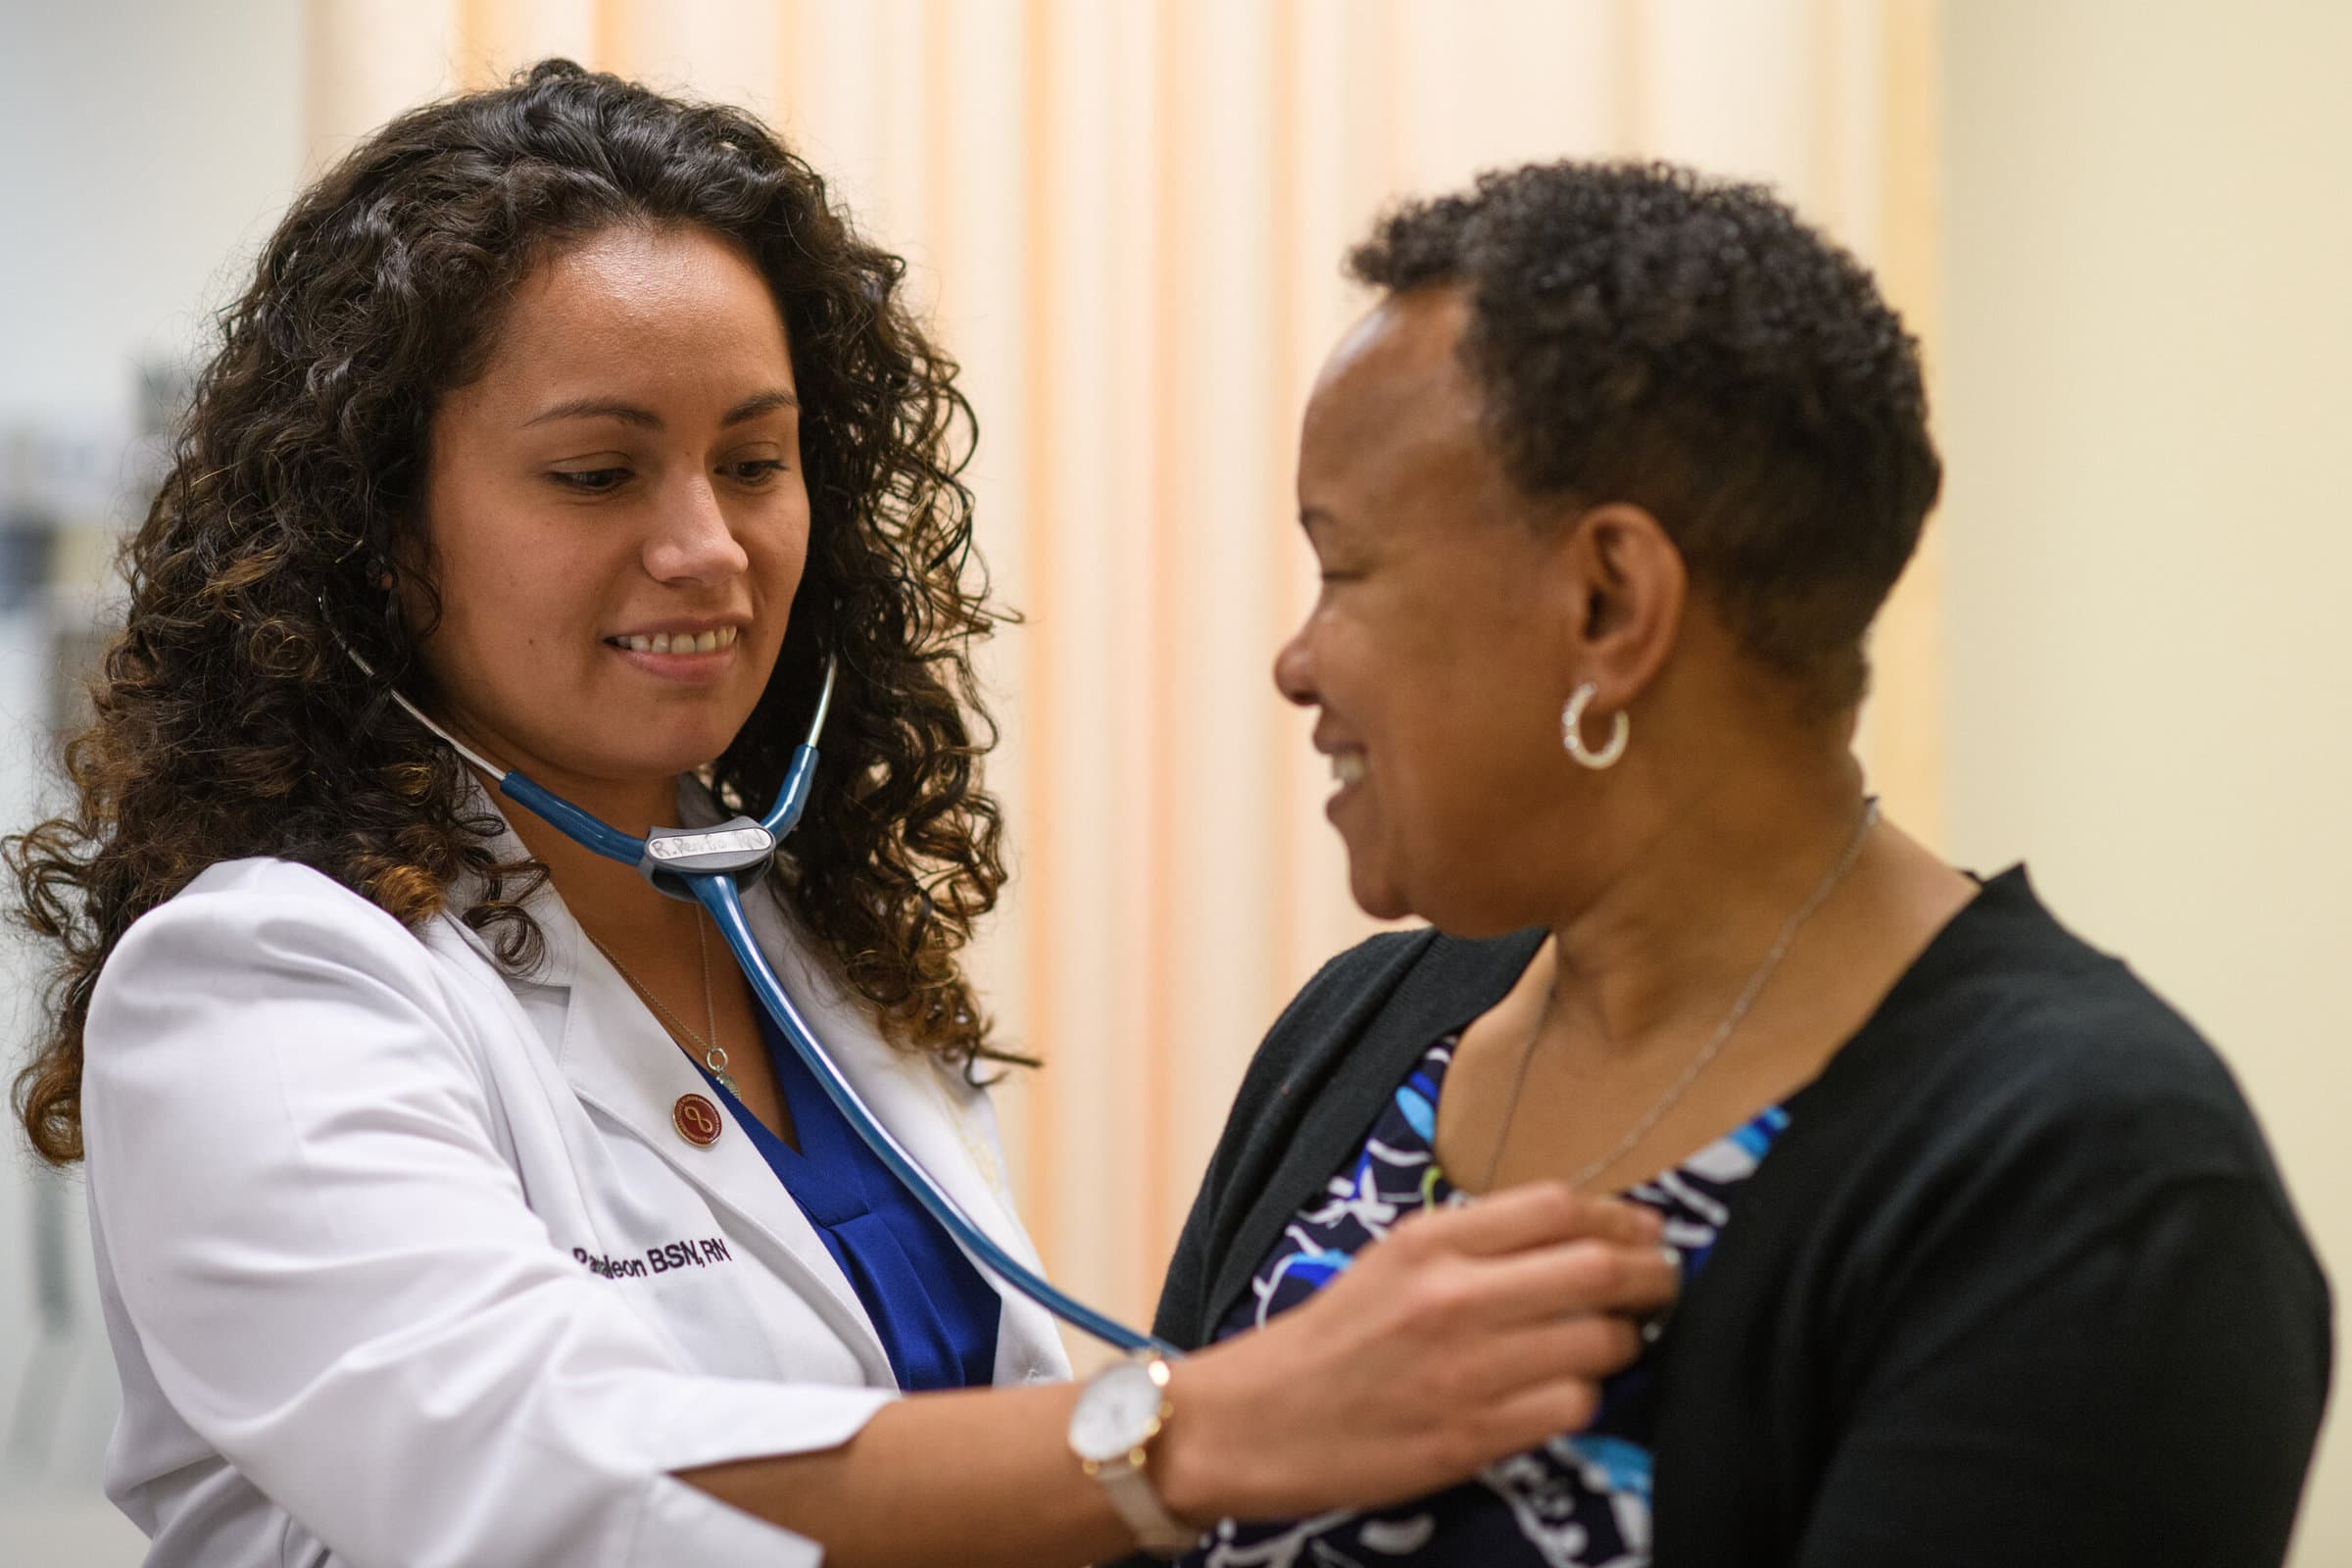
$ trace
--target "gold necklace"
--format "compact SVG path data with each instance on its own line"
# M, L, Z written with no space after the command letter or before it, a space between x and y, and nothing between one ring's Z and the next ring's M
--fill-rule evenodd
M1610 1149L1570 1175L1567 1185L1579 1189L1632 1151L1655 1126L1720 1054L1785 957L1799 931L1850 870L1878 814L1878 799L1868 796L1851 836L1838 861L1803 904L1784 925L1772 947L1704 1046L1666 1091ZM1512 1126L1532 1057L1556 991L1556 982L1547 994L1519 1057L1503 1120L1480 1191L1492 1192Z
M730 1056L723 1047L716 1043L715 1010L703 922L698 914L695 926L710 1040L693 1030L620 961L608 946L583 927L583 933L638 996L703 1053L703 1063L728 1095L741 1099L736 1083L726 1071Z

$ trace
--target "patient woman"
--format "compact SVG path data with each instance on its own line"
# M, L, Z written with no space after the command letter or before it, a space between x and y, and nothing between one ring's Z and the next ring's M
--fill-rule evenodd
M2328 1292L2253 1120L2214 1052L2126 967L2065 930L2017 868L1984 881L1956 870L1879 812L1851 750L1870 622L1911 554L1939 483L1915 345L1861 269L1758 188L1710 184L1674 169L1566 164L1521 170L1391 217L1351 262L1381 299L1332 355L1304 416L1299 517L1323 571L1319 600L1275 663L1281 693L1313 711L1359 904L1435 927L1381 936L1329 964L1278 1022L1253 1065L1171 1268L1157 1329L1186 1347L1246 1337L1311 1305L1382 1237L1415 1214L1546 1180L1624 1195L1662 1215L1685 1276L1682 1301L1589 1423L1406 1505L1217 1528L1192 1560L1210 1565L2246 1565L2281 1558L2329 1376Z

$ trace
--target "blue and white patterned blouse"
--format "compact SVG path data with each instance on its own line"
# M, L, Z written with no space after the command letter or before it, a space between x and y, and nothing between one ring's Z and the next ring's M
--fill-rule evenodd
M1345 1510L1283 1523L1220 1523L1201 1548L1182 1559L1195 1568L1423 1568L1427 1565L1476 1563L1488 1568L1644 1568L1649 1561L1653 1351L1603 1385L1601 1410L1591 1427L1493 1464L1472 1481L1409 1502L1370 1512ZM1298 1211L1254 1276L1250 1295L1218 1327L1219 1340L1244 1332L1299 1303L1345 1269L1358 1252L1414 1210L1470 1201L1446 1180L1433 1152L1439 1097L1456 1041L1451 1035L1434 1045L1395 1093L1350 1164L1331 1179L1322 1198ZM1702 1266L1730 1213L1731 1199L1789 1120L1777 1104L1667 1171L1622 1195L1663 1216L1666 1242L1681 1250L1684 1289Z

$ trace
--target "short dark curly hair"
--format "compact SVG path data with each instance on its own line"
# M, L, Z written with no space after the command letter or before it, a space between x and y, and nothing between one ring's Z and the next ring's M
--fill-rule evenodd
M1655 514L1682 552L1690 575L1754 660L1792 678L1823 711L1858 704L1868 682L1863 635L1911 555L1940 484L1940 463L1930 435L1918 348L1864 269L1759 185L1713 181L1674 165L1568 161L1487 173L1468 191L1407 206L1387 216L1348 259L1355 279L1397 293L1435 285L1463 288L1472 312L1459 349L1484 396L1484 424L1515 484L1533 496L1637 503Z
M220 859L272 855L319 869L413 926L438 913L462 876L483 890L465 914L514 967L528 963L541 936L522 902L545 868L493 853L497 818L469 809L463 766L390 702L393 687L422 682L416 638L381 580L416 554L435 406L479 372L520 280L563 248L615 226L692 227L737 242L764 276L786 323L801 402L810 550L775 675L711 779L723 802L765 807L816 699L825 652L839 656L839 683L808 814L777 876L792 905L898 1044L964 1063L997 1054L957 955L1004 880L999 810L977 771L995 733L976 691L968 649L998 621L972 556L971 494L960 477L977 432L951 361L904 303L902 259L860 238L814 172L743 112L677 100L558 59L500 88L434 103L396 118L299 196L266 246L199 381L161 490L125 554L130 605L94 689L96 721L67 748L75 808L6 842L20 918L55 955L49 1032L18 1082L18 1108L36 1150L56 1162L78 1157L82 1028L100 969L128 925Z

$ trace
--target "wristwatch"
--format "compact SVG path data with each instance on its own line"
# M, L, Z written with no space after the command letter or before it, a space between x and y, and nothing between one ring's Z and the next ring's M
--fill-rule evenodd
M1173 1413L1166 1391L1170 1362L1158 1352L1147 1351L1107 1366L1091 1378L1081 1393L1069 1422L1069 1443L1087 1474L1103 1484L1113 1506L1147 1551L1159 1556L1175 1557L1197 1545L1201 1533L1182 1523L1166 1509L1146 1474L1149 1446Z

